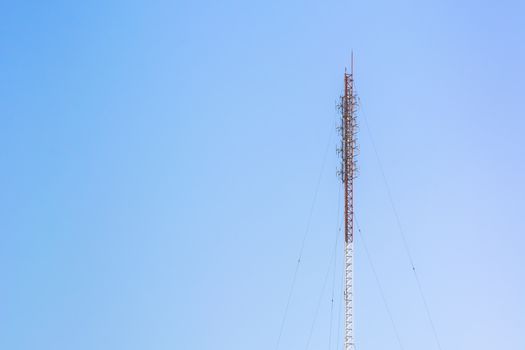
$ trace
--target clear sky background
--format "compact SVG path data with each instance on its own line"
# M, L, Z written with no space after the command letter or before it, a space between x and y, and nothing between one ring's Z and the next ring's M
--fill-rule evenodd
M356 184L356 215L405 350L437 349L396 223L370 135L374 140L443 349L525 349L525 198L525 115L523 111L525 71L525 4L521 1L176 1L3 1L0 6L0 349L159 349L275 350L287 296L320 173L322 177L279 350L305 349L318 302L320 307L308 349L337 349L337 311L330 312L332 290L335 295L334 310L339 308L341 249L338 245L336 281L332 282L331 258L338 228L338 194L335 102L341 92L343 73L353 48L356 58L356 86L361 100L359 174ZM361 240L357 236L355 282L356 334L358 350L400 349ZM332 316L332 348L328 347ZM330 276L322 294L326 273Z

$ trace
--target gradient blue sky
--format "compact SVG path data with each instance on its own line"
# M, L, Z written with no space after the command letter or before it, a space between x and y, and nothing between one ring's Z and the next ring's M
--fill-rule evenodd
M356 186L357 215L405 350L436 349L398 231L370 138L372 133L444 349L525 349L525 223L525 115L523 111L525 71L525 4L520 1L227 1L5 1L0 4L0 171L0 349L171 349L274 350L287 295L327 144L329 150L280 349L305 349L337 231L338 191L334 103L341 90L343 70L353 48L356 56L356 84L361 101L359 175ZM358 238L356 262L356 336L359 350L399 349L369 265ZM331 283L329 279L309 349L328 349Z

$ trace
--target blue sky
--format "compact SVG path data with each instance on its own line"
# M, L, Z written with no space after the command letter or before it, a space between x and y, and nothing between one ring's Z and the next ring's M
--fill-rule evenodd
M373 137L443 349L524 349L525 320L524 198L525 194L523 86L525 78L525 5L519 1L286 1L226 1L181 1L3 2L0 6L0 146L3 151L0 166L0 349L275 349L287 296L320 173L321 179L280 349L305 349L317 305L321 301L309 349L328 349L331 293L341 291L331 278L322 292L338 230L338 187L334 104L342 89L342 75L353 48L356 59L356 87L361 100L359 174L356 184L356 214L405 350L437 349L396 224L372 141ZM356 335L358 349L400 349L359 237L356 243ZM340 273L340 245L336 272Z

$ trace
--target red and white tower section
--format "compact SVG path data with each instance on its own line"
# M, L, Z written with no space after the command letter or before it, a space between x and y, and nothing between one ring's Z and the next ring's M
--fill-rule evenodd
M339 107L341 112L341 124L338 129L341 134L341 146L339 150L342 157L341 169L339 173L343 184L344 196L344 303L344 350L355 350L354 331L353 285L354 255L354 180L356 176L356 155L357 151L356 134L357 125L356 122L356 98L354 90L353 65L353 58L350 73L345 70L344 79L344 94L342 95Z

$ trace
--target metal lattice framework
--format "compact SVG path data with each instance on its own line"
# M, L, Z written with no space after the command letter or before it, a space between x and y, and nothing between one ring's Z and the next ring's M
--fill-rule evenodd
M356 162L355 157L357 152L356 133L356 97L354 92L353 69L353 57L352 61L350 73L345 70L344 79L344 93L341 97L341 102L339 106L341 113L341 125L339 129L341 133L341 147L340 152L342 156L342 161L340 174L344 189L344 226L345 230L344 257L344 309L345 313L344 324L344 350L355 350L354 333L353 284L354 233L354 208L353 203L354 191L353 186L356 173Z

